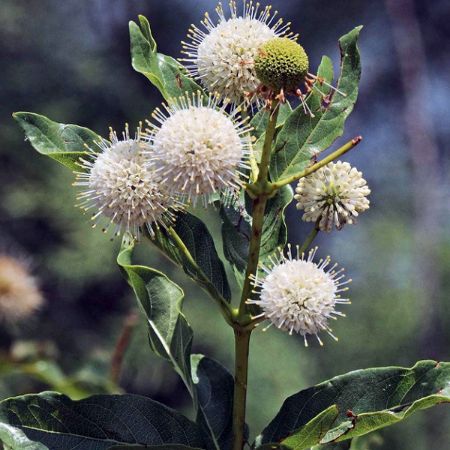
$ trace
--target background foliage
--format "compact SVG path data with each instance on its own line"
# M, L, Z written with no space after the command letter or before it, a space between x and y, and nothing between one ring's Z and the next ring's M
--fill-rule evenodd
M323 53L332 56L336 65L339 57L335 39L359 23L366 25L360 39L364 68L359 103L347 124L346 137L362 134L366 141L348 158L363 171L372 188L372 210L361 218L361 225L327 237L322 249L343 264L354 279L352 290L353 305L348 308L348 319L335 324L340 343L304 350L302 342L274 330L254 334L250 377L249 420L259 430L276 414L284 397L335 375L362 367L392 365L410 366L418 359L450 360L450 315L448 304L450 266L448 121L450 88L445 75L449 73L448 1L402 1L418 20L426 58L426 78L410 77L413 83L404 91L402 68L397 54L399 37L388 1L345 1L345 8L337 8L334 0L305 0L296 2L273 2L283 16L292 20L316 68ZM179 57L180 43L190 23L199 21L205 9L212 10L215 1L87 0L2 0L0 11L0 61L0 153L2 172L0 187L0 249L30 258L48 301L46 306L36 318L14 329L0 328L0 353L19 340L41 341L40 348L60 365L65 372L77 377L76 393L105 391L95 381L108 375L111 355L125 317L135 303L114 262L120 241L111 243L98 231L91 231L87 221L74 206L75 196L70 173L32 150L10 117L11 111L26 110L37 111L60 122L81 124L105 136L110 125L120 130L126 120L133 125L147 116L161 99L145 78L135 73L130 64L127 21L142 13L149 18L161 52ZM232 337L214 306L170 263L149 247L139 255L146 264L161 269L190 294L184 310L196 332L194 351L211 355L231 368ZM147 395L183 410L189 402L181 382L170 369L147 350L145 324L141 324L135 333L120 383L127 392ZM381 448L400 450L450 447L449 435L450 415L444 407L437 407L383 432ZM433 149L424 146L421 154L414 153L414 136L406 130L407 106L413 95L418 96L418 107L426 113L435 151L435 160L426 159ZM47 388L49 370L38 381L25 376L4 375L0 381L0 398ZM422 219L431 206L417 201L423 186L418 168L422 166L436 175L434 184L427 189L429 203L440 206L431 210L432 224ZM306 231L293 207L288 213L291 242L297 243ZM220 224L206 216L210 230L220 236ZM422 282L432 268L433 289ZM73 384L67 383L59 387L73 397Z

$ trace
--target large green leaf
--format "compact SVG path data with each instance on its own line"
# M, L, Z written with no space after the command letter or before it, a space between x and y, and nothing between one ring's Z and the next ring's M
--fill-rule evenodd
M228 302L231 300L231 292L224 266L217 253L213 239L206 226L202 221L193 215L188 213L180 213L177 218L173 228L183 243L182 247L167 230L162 229L156 232L156 237L150 240L167 256L174 262L182 267L186 274L214 296Z
M199 408L197 418L197 422L204 432L204 440L209 443L208 448L216 448L219 450L227 450L231 448L232 444L232 423L234 380L232 375L222 366L217 362L202 355L192 355L192 376L198 397Z
M195 396L192 384L190 358L193 335L191 328L181 311L184 294L181 288L166 277L163 273L145 266L133 265L131 259L134 246L134 242L127 234L123 240L121 249L117 261L134 292L139 304L146 316L149 326L150 345L155 353L169 361L182 379L192 396Z
M182 313L183 291L163 274L153 269L143 266L132 265L131 260L134 242L126 235L123 240L121 252L118 257L118 263L134 291L140 306L145 314L149 325L150 344L154 352L169 361L183 380L193 399L198 421L207 449L221 450L229 447L231 436L231 422L233 395L233 377L218 363L200 355L191 355L191 350L193 335L192 330Z
M152 35L149 22L144 16L139 16L139 25L132 21L129 23L131 44L132 65L135 70L148 78L155 87L157 87L165 99L167 101L173 98L202 91L201 87L191 78L187 75L185 70L182 65L172 58L163 54L157 52L157 45Z
M23 431L6 423L3 423L0 416L0 447L2 449L1 444L3 444L5 450L50 450L46 446L38 442L34 442L29 439Z
M242 203L241 207L222 207L220 213L222 220L222 236L225 256L232 266L236 276L237 281L242 284L246 268L248 256L249 243L251 236L251 201L247 199L245 207ZM265 214L261 244L260 260L263 262L281 247L282 248L286 245L287 239L287 229L285 221L285 211L288 205L292 202L293 196L293 192L291 186L283 186L276 194L273 198L268 201Z
M21 431L31 440L22 444L17 439L12 449L17 450L70 450L74 449L93 450L105 450L118 445L137 444L152 448L166 444L181 445L202 449L203 444L198 427L181 414L159 403L144 397L133 395L113 395L95 396L79 401L74 401L61 394L46 392L41 394L24 396L8 399L0 403L0 424L8 426L12 435ZM44 446L30 446L29 441L40 443ZM8 433L8 428L3 428L3 433ZM174 447L164 446L165 449Z
M315 446L310 449L312 450L375 450L375 448L379 448L383 443L383 439L381 437L378 433L371 433L373 434L357 437L352 439L339 442Z
M108 450L128 450L132 449L139 450L149 449L156 450L202 450L200 449L194 449L193 447L189 447L181 445L168 445L154 446L130 445L122 445L118 446L114 446L109 448Z
M315 446L310 449L312 450L350 450L352 447L352 440L346 440L346 441L335 443L320 445Z
M308 449L315 445L341 441L369 433L376 430L399 422L418 410L426 409L437 404L450 401L450 363L438 363L434 361L421 361L412 368L402 368L394 367L360 370L343 375L298 393L286 400L278 414L258 438L257 442L262 444L279 443L287 448L298 450ZM335 420L314 429L311 424L332 407L337 407Z
M315 91L310 95L307 101L315 117L311 117L304 112L302 106L297 107L288 118L284 126L278 134L271 163L271 175L273 180L278 180L302 171L309 163L311 157L327 149L337 138L343 134L345 121L351 112L357 99L361 70L360 57L357 42L361 27L357 27L339 40L341 52L341 73L336 87L346 96L336 92L332 97L331 102L326 108L322 107L321 95ZM331 83L333 78L333 70L331 60L324 56L317 74ZM324 85L319 88L326 94L330 93L329 89Z
M102 138L92 131L86 128L75 125L58 123L38 114L26 112L18 112L13 114L14 118L24 130L27 139L34 148L40 153L56 160L70 169L80 171L81 169L77 164L81 156L86 154L86 145L95 150L97 143L101 142Z

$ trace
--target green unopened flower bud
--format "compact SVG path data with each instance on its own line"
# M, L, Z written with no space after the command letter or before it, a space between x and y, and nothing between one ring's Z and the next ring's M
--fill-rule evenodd
M298 89L307 76L309 68L309 59L303 47L296 42L288 38L275 38L270 40L260 47L258 56L255 60L255 68L257 76L263 85L277 92L283 90L290 91Z

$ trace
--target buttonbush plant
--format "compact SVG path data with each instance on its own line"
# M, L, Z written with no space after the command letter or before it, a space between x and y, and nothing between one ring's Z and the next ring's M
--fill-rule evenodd
M148 324L148 344L154 353L168 362L181 378L191 398L195 413L192 419L149 398L135 395L96 395L76 401L56 392L26 395L0 401L0 438L5 449L39 450L174 449L241 450L247 447L255 449L357 449L359 437L403 420L415 412L450 400L450 362L420 361L413 368L391 367L365 369L338 376L313 387L305 387L282 403L279 412L263 430L253 430L246 417L248 363L251 335L257 327L271 328L270 333L301 334L307 347L313 340L337 346L331 323L345 313L352 315L347 287L351 281L331 258L318 258L314 241L319 232L329 233L354 225L358 216L369 208L370 189L359 171L346 162L336 161L362 142L358 135L333 152L329 150L344 131L344 125L357 100L361 69L358 41L360 26L339 39L341 64L336 78L330 58L325 56L314 73L295 33L268 8L246 1L217 9L218 21L206 15L200 27L193 25L183 46L185 57L179 61L159 52L147 18L140 16L138 22L130 22L132 67L146 77L166 102L144 123L138 125L135 136L127 125L123 134L112 131L107 138L81 126L62 124L35 113L19 112L13 114L32 147L73 171L81 209L91 212L94 226L122 241L116 263L134 293L138 305ZM161 252L209 294L212 305L235 336L235 367L233 375L209 356L191 353L194 332L183 313L184 291L158 269L133 263L134 248L148 245ZM286 208L295 201L304 221L310 222L311 232L294 248L287 244ZM222 220L222 236L216 240L196 214L197 208L208 208ZM240 296L233 298L231 282L240 287ZM273 354L273 377L280 370ZM218 246L223 246L224 261L219 257Z

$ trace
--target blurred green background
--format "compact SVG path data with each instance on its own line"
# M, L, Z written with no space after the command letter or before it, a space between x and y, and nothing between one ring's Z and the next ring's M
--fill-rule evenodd
M450 360L450 272L449 143L450 3L445 0L377 0L366 2L355 0L300 0L272 2L281 15L291 21L316 68L322 54L329 54L338 65L337 39L356 25L365 25L360 44L363 58L363 75L359 103L347 124L346 138L362 134L365 141L347 159L363 171L372 189L372 209L362 217L357 225L318 239L321 249L343 265L354 280L351 289L352 305L347 308L348 317L334 327L340 343L327 340L324 349L315 344L305 350L300 338L290 337L274 329L254 334L251 359L249 421L254 435L276 414L284 398L300 389L353 369L384 365L412 365L420 359ZM161 52L180 57L180 44L191 22L198 23L206 10L213 12L215 1L169 0L1 0L0 9L0 251L30 260L46 299L46 306L30 320L15 326L0 325L0 354L4 358L0 372L0 398L55 387L74 395L115 390L109 383L110 360L125 319L134 307L134 301L114 262L120 241L111 242L99 231L91 230L88 219L76 209L72 174L58 164L35 153L11 118L11 112L23 110L41 113L56 121L87 126L106 137L109 125L121 131L126 121L133 126L148 116L161 99L155 88L131 69L127 22L141 13L149 18ZM186 312L195 332L195 351L209 354L232 369L232 334L222 321L216 306L181 273L144 242L140 250L140 260L162 270L187 290ZM138 324L120 376L121 389L149 396L183 410L188 410L188 399L178 378L147 349L144 324ZM381 431L382 449L394 450L450 449L450 411L443 406L417 415L401 425ZM14 357L32 364L38 355L57 364L59 369L43 362L27 370L35 376L8 373L6 361L13 350ZM290 241L297 244L308 231L294 207L289 210ZM219 232L217 217L205 216L212 231Z

